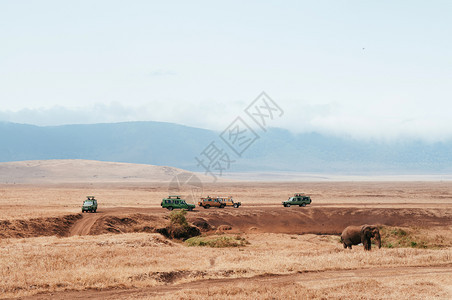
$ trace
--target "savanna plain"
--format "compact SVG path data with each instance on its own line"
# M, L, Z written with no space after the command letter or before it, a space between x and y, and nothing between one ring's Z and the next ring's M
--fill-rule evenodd
M198 228L200 235L189 239L176 239L163 235L161 229L171 227L174 213L160 207L161 199L168 196L168 183L24 184L6 184L0 186L0 298L47 299L314 299L452 299L452 185L450 181L412 182L399 181L383 182L234 182L209 183L195 190L183 186L179 192L190 202L201 196L232 196L243 205L238 208L198 208L185 214L188 225ZM383 240L381 249L373 245L371 251L364 251L361 244L346 250L340 242L340 234L347 225L377 224ZM283 207L281 202L299 191L310 195L313 203L305 207ZM95 195L99 203L97 213L81 213L81 204L87 195Z

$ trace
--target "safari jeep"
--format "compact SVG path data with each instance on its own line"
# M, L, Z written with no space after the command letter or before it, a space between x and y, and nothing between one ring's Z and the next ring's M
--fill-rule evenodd
M87 196L87 198L88 199L84 200L82 207L82 213L87 212L92 212L96 213L97 207L97 200L93 197L95 196Z
M238 208L241 204L241 202L234 202L233 198L231 197L227 197L229 198L216 198L220 200L220 202L224 203L226 207L227 206L231 206L235 208Z
M204 198L200 198L202 199L198 202L198 205L206 209L213 207L223 208L227 205L226 204L222 202L217 198L212 198L208 196L209 197Z
M289 207L292 205L298 205L301 207L303 207L307 205L307 204L311 204L311 199L310 197L305 195L306 194L296 193L298 194L294 194L294 196L289 198L287 201L283 201L282 203L284 207Z
M169 198L163 198L161 204L162 208L166 208L171 211L171 210L176 209L186 209L190 211L191 211L195 208L194 204L185 203L187 202L183 198L182 200L180 195L171 195L167 197Z

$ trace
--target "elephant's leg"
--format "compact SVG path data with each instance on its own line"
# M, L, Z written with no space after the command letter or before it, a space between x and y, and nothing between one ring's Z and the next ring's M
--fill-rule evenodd
M366 238L364 245L364 249L368 251L372 250L371 249L371 242L369 237L368 239Z

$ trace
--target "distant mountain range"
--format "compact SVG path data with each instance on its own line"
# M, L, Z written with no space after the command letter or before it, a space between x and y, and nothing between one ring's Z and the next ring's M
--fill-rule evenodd
M220 137L221 132L189 127L170 123L152 122L127 122L121 123L52 126L44 127L11 123L0 123L0 162L31 160L66 159L79 159L168 166L201 172L205 171L194 157L203 158L206 163L208 157L224 158L220 162L226 172L286 171L320 173L363 174L444 174L452 172L452 140L445 142L429 143L418 140L406 140L394 142L363 141L350 138L324 135L316 133L293 134L287 130L274 128L257 132L259 138L239 157ZM225 159L224 153L229 154L229 159Z

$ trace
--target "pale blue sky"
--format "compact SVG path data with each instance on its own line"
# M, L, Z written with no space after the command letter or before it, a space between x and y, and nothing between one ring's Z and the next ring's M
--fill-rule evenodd
M264 89L286 112L274 125L300 132L313 130L359 137L393 138L409 136L433 140L452 138L452 38L452 2L448 1L331 1L34 1L0 1L0 120L46 125L51 124L145 120L165 121L218 130L225 128Z

